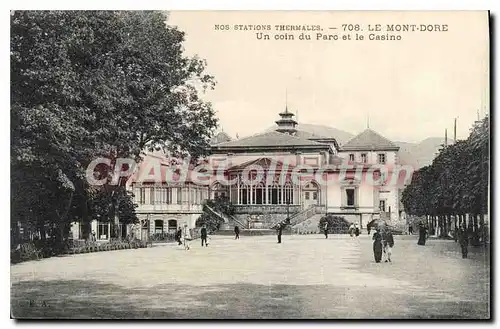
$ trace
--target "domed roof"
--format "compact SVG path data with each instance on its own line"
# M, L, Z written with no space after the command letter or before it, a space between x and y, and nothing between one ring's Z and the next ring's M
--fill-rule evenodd
M214 145L226 142L232 141L232 139L228 134L223 131L222 131L218 133L213 137L212 138L210 144L213 145Z

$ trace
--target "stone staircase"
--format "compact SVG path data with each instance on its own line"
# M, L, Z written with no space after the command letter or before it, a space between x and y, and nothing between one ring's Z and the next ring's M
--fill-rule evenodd
M296 226L308 220L317 215L323 215L323 211L324 207L319 205L313 205L309 207L292 216L291 216L290 220L291 224L292 227Z
M248 228L248 223L245 221L238 219L235 217L224 213L220 213L215 210L209 206L205 204L204 208L207 212L223 220L223 224L221 225L221 229L224 230L233 230L236 225L240 227L240 230Z
M292 226L292 230L293 232L298 234L303 233L319 233L319 230L318 226L321 219L324 215L325 214L314 214L314 215L301 222L297 224Z

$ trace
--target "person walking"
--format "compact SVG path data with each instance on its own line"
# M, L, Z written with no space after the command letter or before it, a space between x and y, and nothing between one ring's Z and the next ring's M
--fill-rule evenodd
M375 261L376 263L380 263L382 256L382 235L379 228L377 226L375 234L374 232L372 239L373 241L373 250Z
M203 225L200 232L201 240L201 245L203 248L204 244L207 248L208 247L207 238L207 230L205 225Z
M191 235L188 227L186 223L184 226L183 234L183 238L184 248L186 250L190 250L190 247L189 242L191 239Z
M283 227L281 224L278 224L277 230L278 244L281 244L281 239Z
M324 228L324 233L326 240L328 237L328 222L326 222Z
M354 235L354 231L355 227L354 224L351 224L349 227L349 233L351 237L351 239Z
M238 226L235 226L234 231L235 235L235 239L239 239L239 235L240 231Z
M424 224L422 223L420 223L419 232L419 239L417 244L420 245L425 245L426 241L426 238L427 230Z
M176 232L175 237L175 241L179 242L178 243L178 245L182 245L182 229L180 226Z
M409 235L413 235L413 225L411 224L409 224L409 228L408 229Z
M355 224L354 233L357 238L360 234L360 230L358 226L356 225L358 224Z
M386 228L386 230L383 237L384 251L385 256L386 254L386 258L385 262L391 262L392 249L394 245L394 240L393 235L390 229L391 228Z
M464 259L466 259L468 255L469 233L468 235L468 233L467 229L465 229L462 225L459 230L459 242L461 247L462 257Z

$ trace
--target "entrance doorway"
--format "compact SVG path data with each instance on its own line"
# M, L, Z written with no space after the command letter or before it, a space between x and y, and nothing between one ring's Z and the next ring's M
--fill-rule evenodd
M304 208L308 208L313 205L318 205L319 203L320 193L319 186L314 182L309 182L303 187L302 192L302 203Z

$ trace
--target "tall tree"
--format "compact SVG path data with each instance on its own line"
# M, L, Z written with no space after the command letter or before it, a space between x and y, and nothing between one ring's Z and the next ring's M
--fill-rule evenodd
M213 77L205 73L205 62L195 57L188 57L183 52L184 33L166 24L166 15L160 12L76 11L15 11L11 16L11 142L12 190L17 192L13 197L13 221L33 220L34 214L41 215L45 221L50 221L50 215L42 213L47 206L43 202L33 203L34 196L49 190L56 196L49 206L70 221L78 214L93 217L105 209L91 207L95 193L111 194L113 208L110 213L120 214L119 204L129 205L131 196L123 192L124 186L99 190L89 185L85 175L88 164L97 157L110 157L113 165L117 157L130 157L140 161L141 152L146 148L161 147L175 155L190 155L194 159L205 154L209 139L217 124L212 106L201 99L200 92L215 86ZM26 183L38 187L29 193L23 193ZM22 207L29 207L30 212L23 211ZM25 175L32 170L36 175Z

